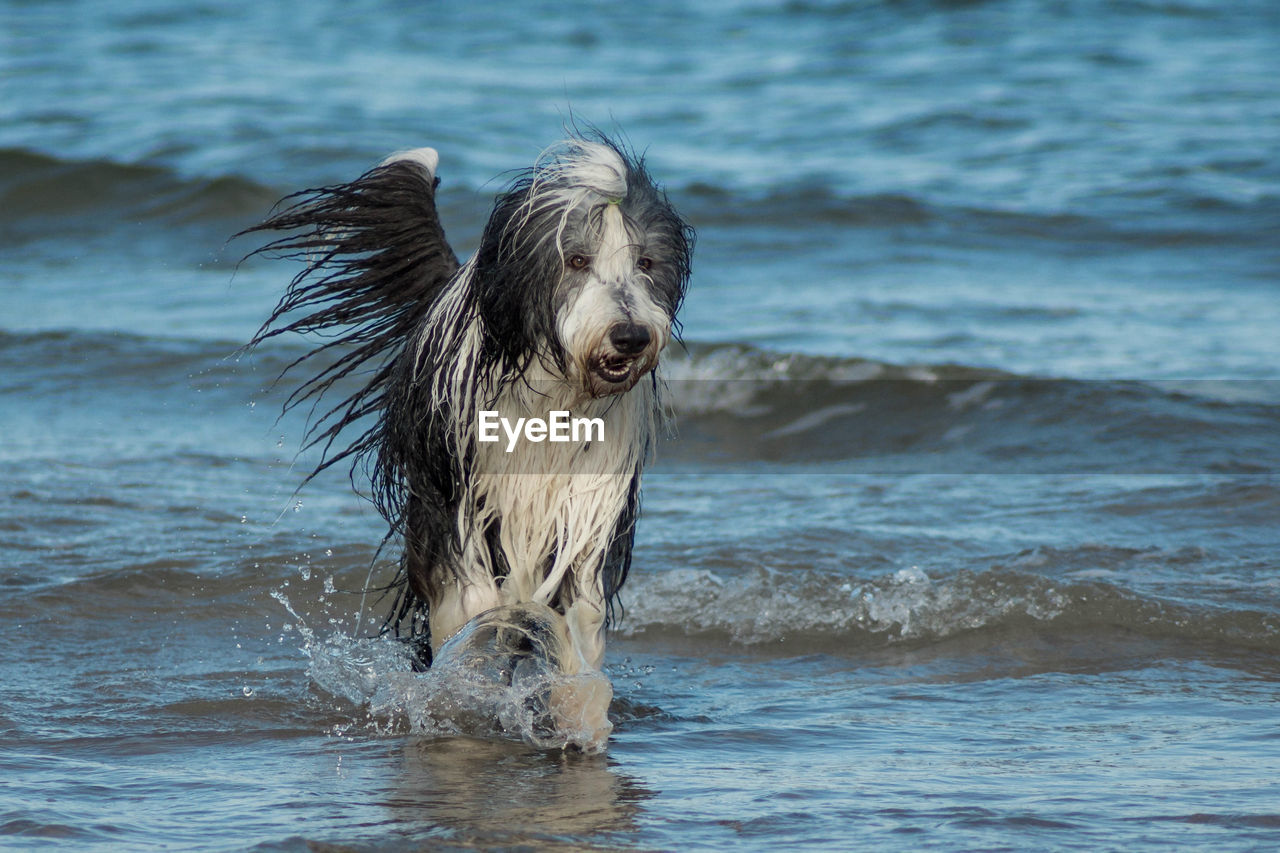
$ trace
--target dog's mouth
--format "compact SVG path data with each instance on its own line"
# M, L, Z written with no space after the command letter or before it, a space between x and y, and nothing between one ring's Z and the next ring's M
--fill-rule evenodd
M630 377L636 359L623 356L601 356L593 367L594 372L603 382L616 383L623 382Z
M588 367L587 378L591 394L597 398L626 392L632 388L641 377L651 369L652 365L649 358L645 356L625 356L613 353L605 353L592 359Z

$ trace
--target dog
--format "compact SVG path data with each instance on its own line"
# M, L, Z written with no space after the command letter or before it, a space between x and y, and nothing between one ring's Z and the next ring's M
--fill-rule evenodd
M249 346L287 332L322 333L325 341L284 371L314 362L319 371L297 387L285 405L313 404L307 443L323 447L321 461L307 479L344 460L369 474L373 502L390 526L386 541L403 543L384 631L411 643L421 669L428 668L444 643L477 618L502 626L509 653L517 657L554 640L553 658L564 673L601 670L606 632L631 565L642 473L665 421L658 365L665 347L679 332L677 317L690 277L695 234L647 172L642 158L603 134L575 135L548 149L498 195L474 255L462 264L448 243L435 204L439 158L434 148L418 148L393 155L352 182L295 193L246 234L284 232L255 252L306 263ZM568 417L592 427L575 441L540 438ZM342 398L316 410L328 391Z

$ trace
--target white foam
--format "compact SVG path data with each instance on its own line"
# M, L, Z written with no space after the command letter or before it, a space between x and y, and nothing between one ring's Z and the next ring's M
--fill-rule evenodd
M1005 579L997 575L962 573L936 580L915 566L890 575L859 582L833 576L830 572L760 569L729 576L698 569L677 569L634 576L625 590L625 617L617 631L632 636L652 631L723 632L737 642L752 644L782 641L802 635L850 639L878 636L880 642L944 638L1022 615L1044 621L1058 616L1070 605L1067 597L1042 578Z

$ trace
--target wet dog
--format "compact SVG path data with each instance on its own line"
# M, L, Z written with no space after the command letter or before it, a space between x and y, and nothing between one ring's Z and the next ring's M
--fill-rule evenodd
M663 420L658 361L672 336L690 273L693 233L634 155L606 137L573 137L548 150L498 196L474 256L461 264L446 240L436 207L438 155L429 147L396 154L354 181L292 195L264 223L244 233L284 232L258 251L306 263L252 344L286 332L323 333L324 342L291 368L317 356L318 372L299 386L287 406L338 396L312 423L310 439L326 451L315 473L345 460L370 472L374 502L403 546L394 604L383 629L411 641L424 669L443 644L474 619L516 626L532 612L553 614L556 625L538 623L537 642L556 646L542 654L564 673L600 670L606 629L630 566L643 470ZM500 635L519 658L522 633L508 628ZM580 435L554 426L579 422L589 425Z

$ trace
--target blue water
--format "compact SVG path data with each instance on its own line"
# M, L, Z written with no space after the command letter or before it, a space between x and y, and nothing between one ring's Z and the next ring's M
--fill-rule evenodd
M263 849L546 846L580 849L1268 849L1280 843L1280 535L1280 164L1280 8L1268 2L717 3L643 6L345 3L0 2L0 779L0 847ZM312 460L272 378L307 345L286 339L238 356L296 270L281 262L238 262L254 245L228 239L289 192L351 179L393 150L429 144L441 151L441 217L458 252L470 252L502 182L576 124L625 136L699 233L681 348L666 363L679 428L649 473L625 615L610 640L614 732L604 756L539 749L514 740L439 737L383 692L400 677L393 650L366 639L385 605L361 595L384 527L340 473L296 490Z

